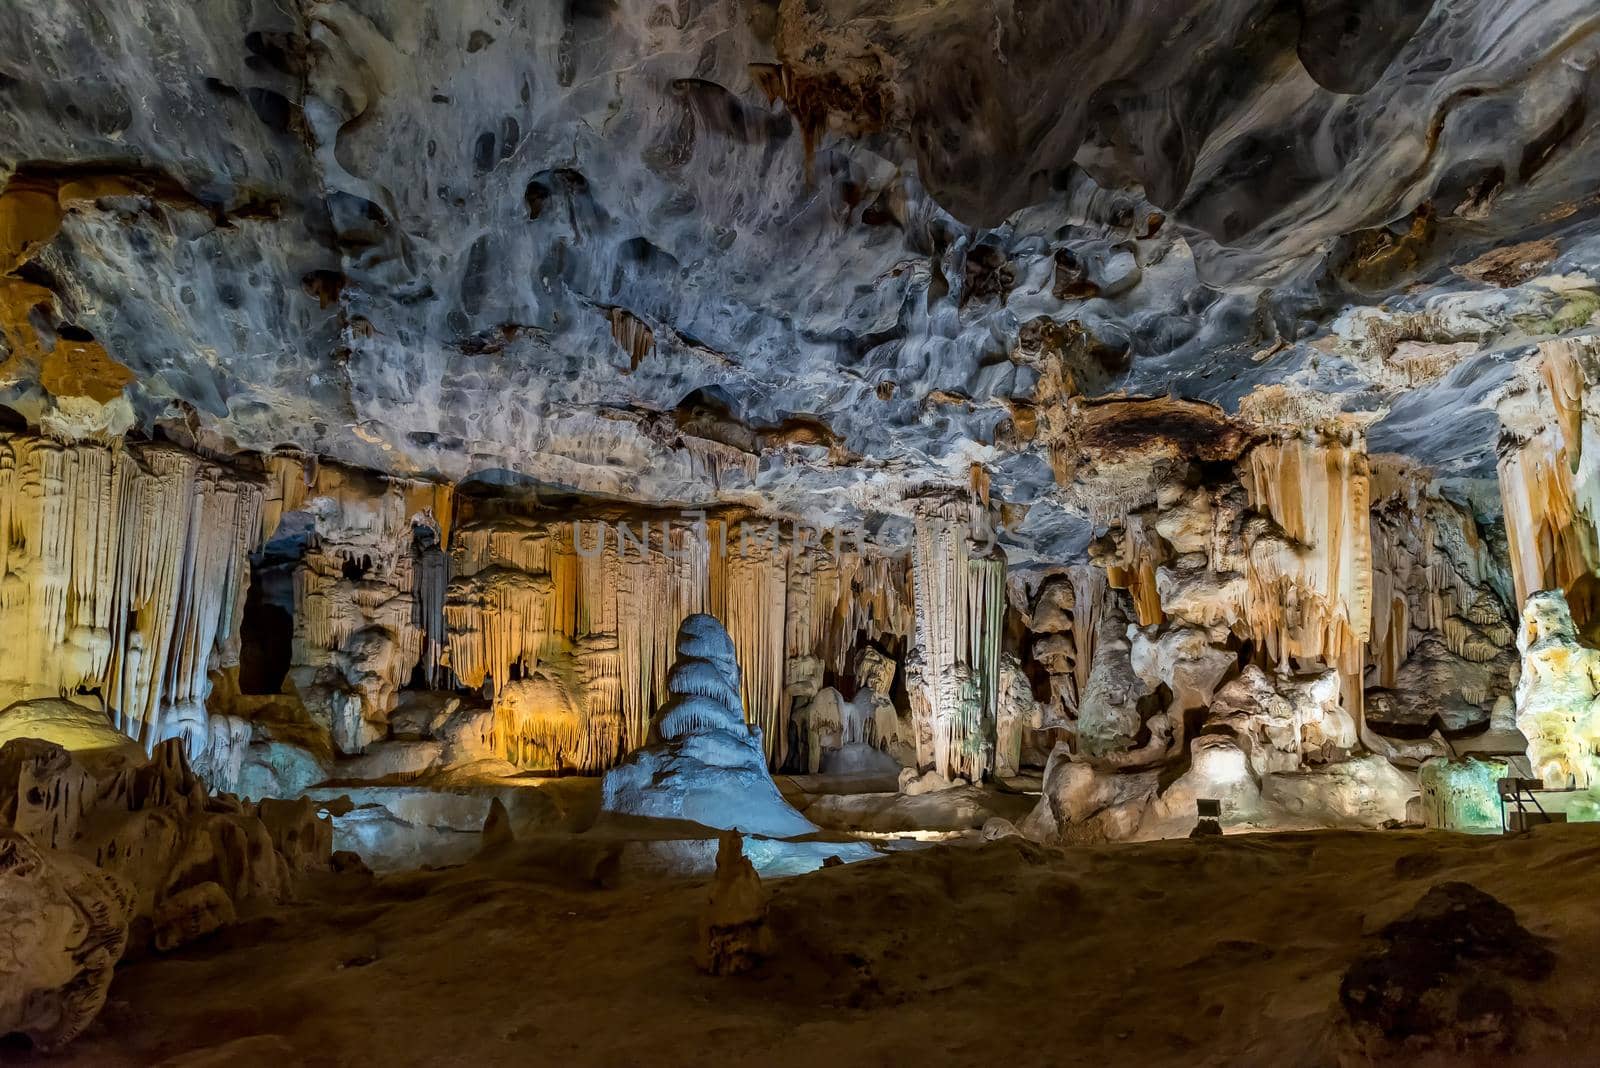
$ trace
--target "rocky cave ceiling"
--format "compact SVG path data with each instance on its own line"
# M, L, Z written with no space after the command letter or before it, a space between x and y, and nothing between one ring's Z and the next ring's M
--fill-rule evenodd
M1081 406L1114 394L1210 402L1242 424L1351 417L1375 452L1403 452L1461 479L1493 473L1494 403L1530 339L1584 326L1597 309L1600 13L1591 0L737 0L468 0L439 5L379 0L33 0L0 5L0 335L0 401L23 416L127 423L225 452L289 446L386 472L569 489L666 504L732 500L823 520L893 515L901 499L986 474L989 492L1010 504L1015 558L1080 550L1089 529L1064 451L1096 421Z

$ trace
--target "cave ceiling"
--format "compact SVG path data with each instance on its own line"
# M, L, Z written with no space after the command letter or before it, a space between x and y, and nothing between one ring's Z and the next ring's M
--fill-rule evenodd
M906 498L970 482L975 464L1008 512L1018 558L1081 548L1088 512L1069 484L1086 412L1114 396L1202 401L1240 425L1342 418L1364 429L1371 451L1406 453L1451 478L1493 473L1495 401L1533 338L1586 327L1599 305L1600 13L1591 0L737 0L473 0L425 5L404 0L34 0L0 5L0 346L0 402L31 421L65 408L226 452L290 447L389 473L578 491L671 505L729 500L825 520L894 516Z

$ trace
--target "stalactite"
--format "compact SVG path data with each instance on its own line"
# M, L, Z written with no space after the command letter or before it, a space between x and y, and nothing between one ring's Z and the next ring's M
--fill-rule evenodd
M723 555L718 539L713 539L713 553L725 569L722 596L725 607L720 614L735 647L742 673L742 700L747 720L761 728L769 764L780 765L787 755L786 706L784 702L786 654L785 633L788 585L788 548L781 546L774 552L742 536L742 529Z
M815 657L838 676L846 673L859 635L872 642L911 637L915 630L910 563L906 556L885 554L859 545L839 545L830 540L825 543L813 542L789 554L787 657Z
M1166 555L1158 537L1148 529L1143 515L1125 512L1120 515L1122 535L1112 556L1106 561L1105 577L1111 587L1128 591L1132 597L1140 626L1151 626L1165 621L1157 580L1158 569L1166 562Z
M1338 667L1347 703L1359 706L1364 646L1370 632L1372 587L1368 463L1360 443L1293 438L1261 444L1250 452L1243 477L1251 506L1271 519L1292 542L1286 545L1272 535L1255 538L1249 552L1247 617L1251 632L1274 660L1293 657Z
M754 483L759 469L759 455L719 442L686 434L676 440L677 446L689 460L691 478L707 480L718 491L748 486Z
M1470 511L1439 496L1423 477L1413 474L1407 482L1390 475L1385 465L1373 471L1391 485L1379 487L1371 518L1373 593L1372 624L1367 656L1377 686L1394 687L1399 669L1427 633L1439 633L1451 653L1473 662L1488 663L1512 647L1515 637L1507 609L1496 590L1500 570Z
M1075 652L1073 668L1074 693L1073 710L1077 708L1077 700L1085 692L1095 650L1095 635L1107 585L1105 571L1090 565L1080 564L1072 567L1069 572L1075 600L1071 631Z
M513 670L532 669L547 638L557 632L551 626L553 616L566 616L550 606L569 590L557 591L551 576L551 537L543 526L526 522L493 524L460 528L451 555L451 577L444 602L450 666L459 682L476 689L488 678L499 692L511 681Z
M630 371L635 370L655 349L654 332L650 326L625 309L613 306L609 313L612 336L620 348L630 357Z
M1559 589L1567 593L1573 616L1581 628L1600 617L1600 515L1600 339L1587 337L1541 342L1537 359L1538 377L1530 389L1501 401L1502 444L1498 470L1517 601L1521 605L1537 589Z
M248 575L246 555L261 531L262 488L167 445L126 448L96 444L66 444L25 435L0 436L0 631L16 637L0 664L0 685L26 697L98 689L123 731L151 746L161 740L166 711L205 700L210 670L237 664L239 627Z
M971 556L961 508L946 507L918 518L913 543L916 637L921 660L919 683L930 722L917 728L918 763L948 777L961 776L976 780L988 769L993 752L993 728L997 702L1000 632L1005 610L1004 560Z

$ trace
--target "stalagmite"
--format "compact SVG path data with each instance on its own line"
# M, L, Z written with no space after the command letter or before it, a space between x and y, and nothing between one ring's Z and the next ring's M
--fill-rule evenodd
M738 975L754 969L773 952L773 937L767 921L767 896L754 867L742 851L742 838L737 831L724 831L719 840L715 874L706 905L698 919L698 937L693 960L700 971L719 976Z
M1600 652L1581 643L1564 595L1557 589L1532 594L1525 605L1517 639L1523 668L1516 692L1516 724L1528 741L1528 759L1535 776L1552 788L1592 788L1600 786Z
M747 724L739 706L740 670L731 640L722 626L709 615L691 614L680 626L676 640L677 656L667 684L671 697L653 721L660 743L634 751L604 777L603 804L606 812L659 819L688 820L713 829L731 829L778 838L813 833L817 828L784 801L768 772L758 733Z

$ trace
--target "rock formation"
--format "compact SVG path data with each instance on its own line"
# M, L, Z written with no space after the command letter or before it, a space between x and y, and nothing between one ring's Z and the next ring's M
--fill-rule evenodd
M652 731L661 741L635 751L604 776L603 803L607 812L666 820L688 820L706 827L781 838L812 833L818 829L784 801L768 772L759 730L745 722L740 703L740 667L726 630L710 615L692 614L678 627L677 656L666 683L670 698L652 719Z
M1536 986L1554 971L1556 957L1547 941L1522 927L1511 908L1468 883L1446 881L1431 888L1413 909L1378 932L1383 945L1355 962L1342 979L1338 997L1350 1021L1364 1041L1368 1054L1380 1056L1401 1050L1437 1049L1453 1055L1507 1053L1514 1050L1524 1017L1539 1000Z
M1500 832L1505 823L1498 787L1499 780L1511 774L1510 765L1505 760L1485 759L1461 760L1434 758L1421 765L1419 775L1422 822L1429 827L1459 831Z
M123 762L92 772L58 744L24 737L0 746L0 825L33 841L40 848L71 852L118 876L128 888L129 916L135 923L157 920L159 938L172 946L172 933L191 921L178 919L183 913L219 911L213 906L219 892L234 911L283 901L291 894L297 873L326 869L331 848L329 828L310 801L264 801L257 805L242 803L230 795L212 795L190 767L183 746L176 739L161 744L149 761ZM189 893L203 885L215 885L216 892ZM169 900L181 894L189 896L175 906Z
M698 920L698 935L694 957L696 966L702 971L719 976L738 975L752 970L773 952L773 937L767 922L766 895L753 864L743 855L740 835L735 831L724 831L719 840L715 871L706 906Z
M1600 440L1600 341L1593 336L1545 341L1524 377L1498 404L1503 437L1498 473L1518 604L1539 590L1560 590L1567 595L1575 621L1582 627L1594 622L1600 606Z
M0 1034L21 1034L46 1052L66 1045L89 1024L103 1007L114 967L124 951L132 912L131 892L124 881L80 857L36 843L25 834L0 827Z
M1600 785L1600 651L1579 644L1576 627L1562 591L1545 589L1528 597L1516 640L1522 656L1522 673L1516 689L1516 726L1528 740L1527 753L1534 775L1553 788L1571 787L1588 788Z
M329 868L331 829L309 801L265 801L254 807L225 794L212 796L189 766L181 739L161 743L148 761L86 748L87 767L58 743L19 736L0 745L0 920L0 1033L21 1033L46 1050L67 1043L87 1025L103 1005L112 970L130 940L163 952L179 947L233 923L243 913L287 901L301 873ZM4 717L29 710L15 705Z

